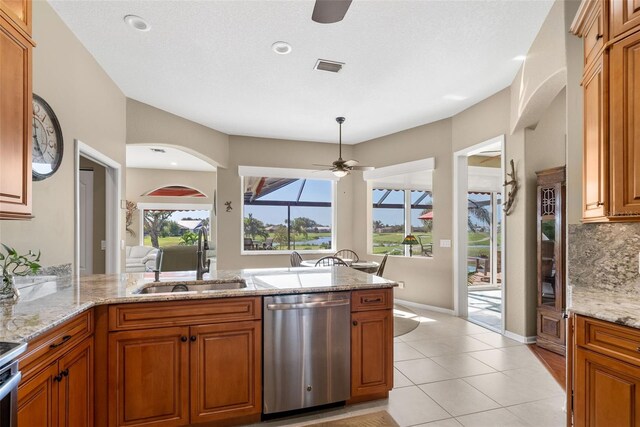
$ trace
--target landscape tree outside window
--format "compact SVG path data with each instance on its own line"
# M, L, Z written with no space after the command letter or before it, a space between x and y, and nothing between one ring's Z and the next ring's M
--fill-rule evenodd
M409 257L409 248L401 243L407 234L414 234L420 243L413 247L413 256L432 256L433 240L432 236L433 222L433 203L431 191L417 190L398 190L386 188L373 188L372 193L372 217L373 221L372 228L372 253L377 254L404 255Z
M202 226L209 227L209 220L211 213L207 210L195 210L191 211L173 210L144 210L140 213L143 215L143 243L145 246L162 247L178 245L194 245L197 243L198 231Z
M259 251L263 250L278 251L303 251L334 250L333 243L333 189L334 185L332 181L324 180L259 177L244 177L243 220L243 231L244 251Z

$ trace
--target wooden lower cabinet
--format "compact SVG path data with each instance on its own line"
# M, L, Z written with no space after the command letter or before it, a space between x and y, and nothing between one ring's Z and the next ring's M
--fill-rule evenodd
M640 426L640 415L638 411L640 407L640 367L625 363L597 353L579 348L575 351L574 394L574 426L613 426L624 427Z
M84 427L93 426L93 338L89 337L72 349L40 370L29 378L26 382L21 384L18 391L18 427L42 426L51 427Z
M261 385L262 381L262 331L259 298L237 298L210 302L186 301L180 305L184 310L176 316L176 303L150 303L109 307L108 358L108 425L112 427L136 426L229 425L259 421L262 407ZM173 322L176 326L152 327L160 322L166 325ZM246 310L249 301L256 310ZM138 329L126 330L138 325L144 327ZM190 306L193 318L188 316Z
M392 310L385 310L367 311L352 313L351 350L351 390L352 400L367 400L363 397L370 396L374 398L378 398L388 393L393 387L393 315Z
M110 333L109 339L109 425L114 426L179 426L189 424L189 362L188 327L175 327Z
M261 323L257 321L218 324L190 327L191 346L190 363L191 379L191 423L197 423L222 420L232 417L248 416L261 412L261 383L262 379L261 360Z

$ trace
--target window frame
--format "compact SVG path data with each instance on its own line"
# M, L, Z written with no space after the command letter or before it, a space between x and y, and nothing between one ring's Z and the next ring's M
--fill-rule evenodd
M244 197L245 179L251 177L255 177L252 175L240 175L241 181L241 191L240 198L241 202L240 217L240 255L289 255L295 251L304 254L320 254L324 255L336 253L337 249L336 241L337 233L337 180L333 179L328 179L321 176L315 177L310 177L303 173L302 176L295 178L296 169L284 169L288 172L284 174L287 178L301 180L329 181L331 184L331 207L331 248L327 249L302 250L298 249L274 250L245 250L244 245L244 229L245 207ZM277 173L271 176L265 175L268 178L277 178L281 174Z

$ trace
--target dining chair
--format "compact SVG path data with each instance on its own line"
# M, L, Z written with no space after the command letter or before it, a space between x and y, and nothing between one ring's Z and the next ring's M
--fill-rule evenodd
M333 255L342 259L349 259L353 261L351 262L357 262L359 261L359 257L355 251L348 249L343 249L338 251Z
M292 267L299 267L301 266L302 258L300 254L296 251L293 251L290 256L290 262Z
M327 256L318 260L315 265L316 267L321 266L347 266L349 265L340 258L335 256Z
M244 250L253 250L254 248L254 244L252 239L250 238L244 238Z
M382 277L387 260L388 256L388 254L385 254L375 274L377 276Z

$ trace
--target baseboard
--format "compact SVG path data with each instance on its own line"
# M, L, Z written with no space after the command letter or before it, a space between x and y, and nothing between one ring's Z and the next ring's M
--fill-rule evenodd
M536 336L527 336L527 337L516 334L512 332L508 331L505 330L504 335L506 337L524 344L534 344L536 341Z
M410 307L442 313L452 315L454 315L454 310L442 308L440 307L422 304L404 300L398 299L394 299L394 302L399 303L397 304L404 305Z

